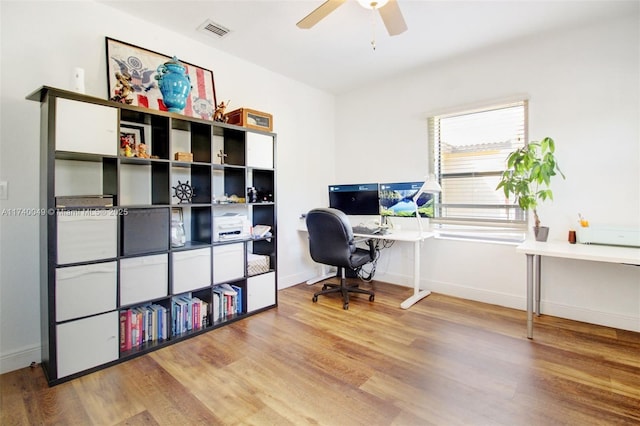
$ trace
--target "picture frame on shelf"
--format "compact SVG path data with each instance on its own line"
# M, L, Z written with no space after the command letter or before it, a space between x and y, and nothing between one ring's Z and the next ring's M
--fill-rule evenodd
M126 125L121 125L120 130L120 146L119 151L121 156L134 157L139 145L145 143L144 138L144 129L142 126Z
M130 157L141 157L141 143L145 145L142 151L147 154L143 158L151 158L151 129L149 125L135 123L121 122L120 129L120 155ZM130 155L127 155L125 151L128 145L130 149Z
M162 96L155 78L159 66L170 60L171 56L166 55L108 37L106 37L108 99L133 105L156 110L167 111L167 107L163 104ZM178 56L179 60L185 67L191 81L192 89L183 112L184 115L208 120L212 120L217 104L214 77L212 71L184 61ZM127 86L126 90L123 89L123 84Z

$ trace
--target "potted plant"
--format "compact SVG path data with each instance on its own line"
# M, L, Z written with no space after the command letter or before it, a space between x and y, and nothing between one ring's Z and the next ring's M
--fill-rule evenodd
M546 241L549 231L548 227L541 227L537 209L538 203L548 199L553 200L553 194L550 188L550 181L552 177L558 174L565 178L559 167L554 155L555 149L554 139L546 137L540 141L533 141L511 153L507 158L507 166L496 189L502 188L506 197L515 196L520 207L524 210L532 210L534 217L534 233L537 241Z

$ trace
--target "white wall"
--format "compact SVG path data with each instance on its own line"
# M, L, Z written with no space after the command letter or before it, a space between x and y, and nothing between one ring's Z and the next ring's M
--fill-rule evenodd
M307 249L297 230L299 214L309 208L326 202L324 193L310 190L318 182L329 182L334 172L332 165L334 138L334 97L159 27L123 14L107 6L90 2L12 2L3 0L0 4L1 25L0 178L9 182L9 199L0 203L0 209L37 208L39 187L39 103L25 100L25 96L43 85L71 89L71 74L74 67L85 68L87 94L103 98L107 97L105 38L107 36L179 58L214 71L218 99L231 99L233 104L270 112L274 115L274 132L278 133L277 148L279 287L288 286L302 281L312 275L314 266L303 262ZM27 366L31 361L40 361L38 217L2 215L0 219L0 373Z
M413 180L422 178L427 170L427 117L429 113L524 95L530 100L529 134L532 141L549 135L556 140L558 159L567 179L553 182L555 201L543 205L539 210L542 221L551 228L550 239L566 240L568 228L575 227L579 211L593 223L611 223L640 227L640 48L640 12L636 14L551 34L543 34L436 64L337 97L336 143L338 147L336 182ZM545 259L543 269L542 311L549 314L632 330L640 331L640 267ZM525 309L525 256L516 254L513 246L487 243L435 240L424 243L422 253L422 284L434 291L517 308ZM378 279L409 285L412 255L411 249L397 244L384 253L380 262Z

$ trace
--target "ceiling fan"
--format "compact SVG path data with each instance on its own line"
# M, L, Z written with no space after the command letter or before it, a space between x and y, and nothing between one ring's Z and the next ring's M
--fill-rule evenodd
M366 8L376 10L379 12L389 35L392 36L399 35L407 30L407 26L396 0L358 0L359 4ZM327 0L308 15L296 24L299 28L308 29L314 26L341 5L347 0Z

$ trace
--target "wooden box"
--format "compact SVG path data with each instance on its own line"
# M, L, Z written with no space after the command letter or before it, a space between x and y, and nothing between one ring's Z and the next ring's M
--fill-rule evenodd
M193 160L193 154L188 152L176 152L174 157L175 161L179 161L192 162Z
M273 128L273 119L271 114L246 108L241 108L226 114L228 124L229 123L249 128L271 132Z

